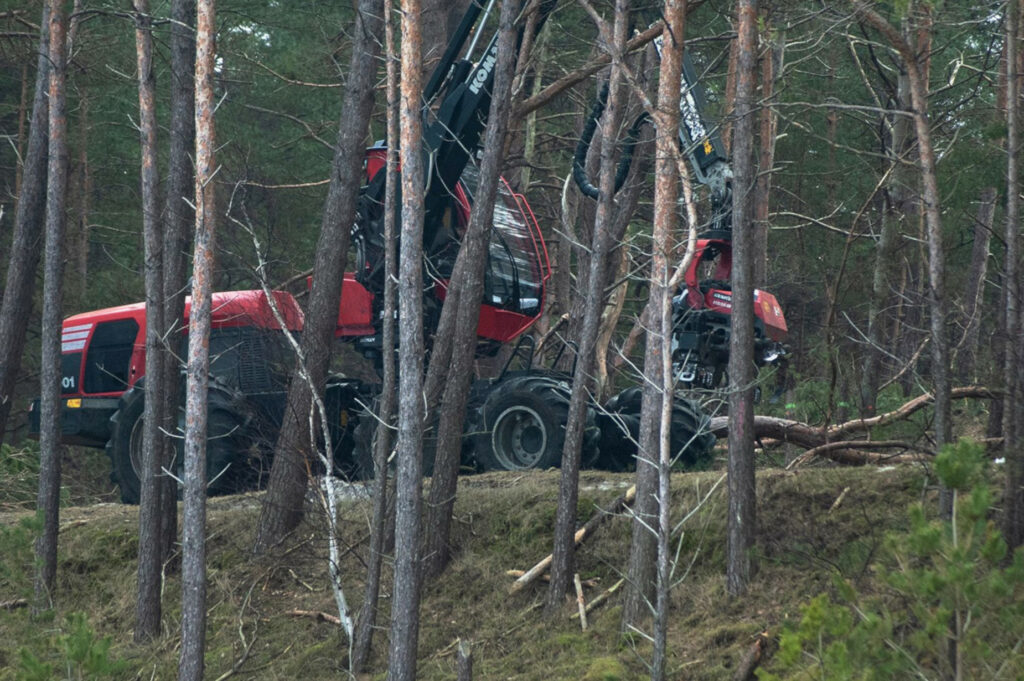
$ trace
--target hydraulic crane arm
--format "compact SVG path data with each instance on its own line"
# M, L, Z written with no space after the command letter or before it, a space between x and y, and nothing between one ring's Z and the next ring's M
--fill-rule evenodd
M719 383L728 365L732 314L730 280L732 260L732 170L717 126L709 124L705 115L707 104L706 95L689 53L685 50L679 88L679 114L678 141L680 150L686 155L694 181L709 187L711 216L698 237L695 257L685 275L684 286L673 299L673 363L678 379L684 383L713 387ZM764 291L755 291L755 359L760 364L774 362L785 353L782 344L787 332L784 316L774 296ZM601 92L581 136L575 155L573 173L575 181L585 195L597 198L598 191L588 180L583 167L597 121L603 112L607 91L605 87ZM627 136L616 178L616 192L620 188L628 173L637 127L646 119L642 116L633 126ZM660 58L662 41L659 37L654 43Z
M495 2L491 0L486 8L474 0L458 26L424 90L424 115L423 152L427 161L425 198L424 251L429 264L443 274L445 269L440 255L450 252L459 235L454 233L452 203L458 200L456 186L476 153L488 118L497 56L497 33L474 59L476 48ZM359 220L354 233L357 251L357 278L373 292L382 291L384 173L377 173L362 191ZM539 32L556 4L556 0L541 0L537 7L539 15L533 29ZM521 44L525 27L520 27L517 44ZM436 110L432 105L439 99Z

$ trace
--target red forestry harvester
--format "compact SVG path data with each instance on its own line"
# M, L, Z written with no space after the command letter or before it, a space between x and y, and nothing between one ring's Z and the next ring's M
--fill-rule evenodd
M273 444L284 413L287 383L293 363L292 355L267 296L259 290L214 293L212 304L207 459L210 493L215 494L258 485L266 471L260 454ZM138 503L142 457L142 420L145 396L145 303L138 303L74 315L65 320L62 329L62 443L105 449L112 463L112 481L119 485L123 502ZM330 412L340 417L331 424L336 461L342 471L351 458L352 442L346 414L362 386L356 381L334 378L328 386L326 398ZM303 313L291 294L274 291L273 302L290 332L302 331ZM175 352L185 357L190 301L186 301L184 322ZM38 400L30 413L30 431L38 432Z
M510 371L508 363L498 376L475 381L471 389L462 456L464 464L484 471L555 467L560 463L572 376L558 371L533 368L532 343L525 333L541 315L550 268L543 238L526 198L502 181L493 215L478 333L480 354L493 354L502 344L520 339L515 353L525 368ZM211 353L208 464L211 494L257 485L262 478L284 413L287 384L293 362L266 296L258 290L215 293ZM476 24L486 23L481 6L473 2L424 91L424 153L429 170L425 195L424 266L433 286L424 294L427 337L434 330L476 190L477 172L472 165L487 118L497 47L495 37L473 61L479 28L464 56L459 57ZM145 312L143 303L77 315L66 320L63 329L63 426L65 443L107 448L124 502L138 502L145 361ZM728 360L730 239L728 220L729 170L717 138L702 132L700 91L690 66L681 86L685 129L680 131L681 143L702 180L711 185L716 223L699 241L699 254L675 302L674 367L683 383L715 386ZM374 361L394 348L382 348L385 146L380 142L366 152L366 180L353 233L357 269L345 276L335 335ZM370 451L377 418L366 411L379 387L351 379L332 378L327 390L336 471L349 475L371 475ZM602 405L589 405L583 463L621 470L634 462L641 392L634 386ZM699 465L707 459L715 438L704 429L706 418L695 403L679 397L673 413L671 443L684 465ZM758 292L758 362L772 362L781 350L786 324L773 296ZM303 314L289 293L272 294L289 331L302 331ZM433 470L433 438L424 441L424 472ZM718 267L710 280L702 281L698 269L713 259ZM543 0L538 30L555 2Z

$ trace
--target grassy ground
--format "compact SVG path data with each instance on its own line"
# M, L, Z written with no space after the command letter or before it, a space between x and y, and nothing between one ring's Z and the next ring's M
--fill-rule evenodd
M872 562L887 529L905 525L907 504L933 493L921 467L894 468L813 468L794 473L765 469L758 476L758 572L748 595L732 602L724 594L724 485L688 520L677 540L678 556L669 632L670 678L728 679L759 631L776 628L811 597L829 589L836 574L870 589ZM570 601L554 619L544 620L539 609L546 591L541 583L510 597L508 569L527 569L549 552L559 474L553 471L524 474L493 474L462 478L455 514L455 561L442 578L425 586L421 617L420 679L454 679L454 643L460 638L472 641L477 679L631 679L644 677L651 647L641 634L619 635L619 596L591 615L589 630L582 632ZM313 513L278 556L254 562L248 555L259 510L259 494L211 499L209 518L209 602L207 678L217 679L235 668L234 676L247 679L342 678L348 647L336 626L312 618L289 616L291 609L333 612L333 598L326 586L326 546L321 519ZM55 617L32 621L26 608L0 612L0 680L18 678L19 649L56 663L63 658L56 644L67 612L84 611L93 630L112 641L110 655L127 663L113 678L171 679L176 677L181 582L172 567L165 582L165 635L150 645L131 643L137 546L137 508L113 503L75 505L96 499L69 490L63 513ZM0 503L0 602L28 596L32 558L26 532L19 536L18 523L30 515L25 504ZM629 522L612 518L579 553L580 577L598 582L586 590L588 600L617 581L628 563ZM346 502L339 523L346 551L342 565L347 598L355 608L361 603L370 507L366 500ZM629 475L584 473L579 514L581 522L619 495L632 481ZM721 472L678 474L673 479L674 516L680 518L713 488ZM383 628L376 637L369 678L384 678L387 638ZM386 623L391 604L386 584L380 620Z

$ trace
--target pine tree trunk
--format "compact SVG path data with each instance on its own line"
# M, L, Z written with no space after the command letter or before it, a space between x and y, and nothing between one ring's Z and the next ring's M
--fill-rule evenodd
M511 86L516 57L516 20L521 4L518 0L503 0L501 6L497 58L480 169L480 181L475 196L469 225L461 245L455 270L462 275L457 281L453 276L449 290L459 288L457 315L451 338L452 347L447 379L439 413L435 466L427 507L426 539L423 551L425 580L440 575L450 559L449 537L461 456L462 435L476 349L476 335L483 295L487 252L498 187L511 106Z
M928 115L928 93L927 72L929 39L927 29L930 25L927 10L918 35L918 50L910 45L891 24L860 0L855 0L854 5L859 16L881 33L899 53L908 76L914 125L918 143L925 227L927 239L927 267L932 357L931 375L935 399L934 416L936 449L951 441L951 410L949 346L945 289L945 259L943 248L940 202L935 158ZM951 511L951 497L944 489L940 500L941 510L946 517Z
M868 302L867 348L861 378L860 412L866 417L874 416L878 387L881 383L883 351L888 339L885 332L888 325L885 311L897 297L894 292L899 264L897 254L900 238L906 226L914 222L920 211L917 186L909 156L915 151L912 123L902 112L910 108L909 80L905 72L897 75L897 109L890 127L889 160L891 167L890 179L885 189L885 209L882 216L881 230L876 247L871 297ZM894 333L890 338L900 337Z
M660 333L650 332L646 334L642 409L639 430L636 483L637 495L633 507L632 537L626 590L621 623L623 632L639 626L656 599L657 534L651 530L657 525L659 472L657 460L658 429L657 406L661 397L659 386L662 381L663 349ZM659 115L655 119L656 132L655 171L656 213L652 240L655 245L652 261L650 294L639 327L651 328L660 318L660 292L664 285L661 279L667 256L672 249L670 241L675 222L674 209L679 178L674 157L679 115L676 91L680 82L685 18L684 2L669 2L666 6L666 26L664 31L658 97ZM665 211L665 201L674 207L671 215Z
M592 377L598 332L608 267L607 256L611 248L612 223L614 219L615 147L611 142L616 137L622 113L621 58L627 38L629 0L616 0L614 25L611 36L614 43L608 100L601 122L603 143L601 147L599 186L600 193L593 228L581 325L578 339L579 345L566 426L562 457L558 505L556 514L551 578L545 604L545 613L550 618L560 609L573 574L575 521L579 494L578 483L584 425L589 398L593 385Z
M87 289L90 242L90 231L89 220L91 208L92 188L92 178L88 154L88 143L90 123L90 100L85 96L80 96L78 127L79 131L78 188L78 206L76 242L74 258L77 293L77 301L80 306L84 303Z
M775 155L778 114L774 105L776 84L781 75L785 41L783 35L773 39L767 38L772 29L766 25L764 32L766 37L764 53L761 60L761 89L762 107L760 113L760 123L759 138L760 148L754 205L754 225L755 231L754 254L754 287L765 287L767 282L768 265L769 199L771 193L772 175Z
M377 617L384 553L391 517L388 512L389 472L388 460L393 445L392 428L397 394L395 352L384 352L382 359L382 380L380 406L377 415L383 425L377 426L374 450L375 493L369 547L370 552L363 603L357 622L352 655L351 670L355 675L364 671L370 653ZM387 150L386 180L384 205L385 281L382 333L382 348L395 348L395 324L397 305L397 250L396 229L399 151L397 145L393 144ZM387 139L399 140L399 108L398 75L393 21L384 21L387 77ZM387 0L384 8L388 17L392 14L393 0Z
M179 681L201 681L204 675L206 619L206 451L209 354L216 218L214 174L215 170L214 88L215 32L214 0L197 0L196 64L195 79L195 125L196 135L195 158L195 234L187 370L184 458L185 470L184 509L182 544L182 621Z
M49 45L50 3L45 1L41 22L39 49L31 119L14 227L2 304L0 308L0 433L5 433L20 370L21 362L32 305L36 274L43 246L43 224L47 177L47 151L48 117L47 90L49 86Z
M422 94L422 38L418 21L421 5L419 0L402 0L401 67L401 176L402 196L398 294L399 310L399 410L398 417L395 558L388 678L394 681L412 681L416 677L421 579L420 555L422 494L423 372L423 325L422 272L424 204L423 189L425 180L422 147L422 126L419 102Z
M957 359L957 377L961 385L975 381L975 364L979 344L985 286L997 192L995 187L984 187L980 194L974 229L974 242L964 298L964 310L962 324L964 330Z
M165 355L163 385L165 393L162 420L166 433L176 432L178 424L178 409L181 399L181 369L177 353L184 312L187 258L195 217L192 205L195 189L192 157L195 147L195 104L194 87L195 65L195 0L171 0L171 88L169 149L163 253L163 273L164 337L169 345L160 350ZM171 476L161 475L162 560L166 561L172 554L178 534L177 483ZM163 466L169 470L174 468L175 446L165 446Z
M23 161L25 148L27 118L29 102L28 103L29 63L23 63L21 73L21 88L18 112L18 128L16 148L17 152L17 159L15 171L15 197L19 196L21 191L22 175L24 167Z
M737 9L739 19L736 100L732 150L734 161L733 222L732 306L729 367L729 412L727 570L727 593L735 598L745 592L752 575L752 551L755 537L756 501L754 468L753 389L755 370L753 359L753 212L751 202L756 175L753 165L754 99L756 63L757 0L739 0Z
M134 641L140 642L157 637L160 632L161 606L160 596L162 563L159 472L163 460L164 437L160 431L163 398L165 394L161 381L164 377L162 348L163 316L163 271L162 239L158 212L157 129L155 103L155 80L152 61L153 49L148 0L134 0L136 53L137 57L141 160L141 185L146 303L146 372L151 378L147 381L143 420L143 457L140 486L138 587Z
M660 514L659 496L661 439L660 432L662 393L665 360L663 312L667 292L669 259L674 251L672 236L677 227L676 208L679 190L676 141L679 122L678 91L682 70L682 55L685 24L685 1L669 0L666 4L658 98L659 115L656 119L655 211L649 299L643 315L652 331L647 333L644 366L644 385L638 446L636 485L637 494L633 507L632 535L621 628L623 632L639 626L657 600L657 577L656 566L659 550L657 527ZM652 678L664 676L663 653L652 665Z
M1021 398L1024 393L1020 364L1022 356L1021 331L1024 326L1021 319L1020 244L1019 153L1020 135L1020 90L1019 55L1020 7L1017 2L1010 2L1007 11L1007 95L1006 99L1007 135L1007 181L1005 277L1004 281L1007 339L1005 347L1005 397L1003 401L1003 425L1004 451L1007 463L1004 499L1003 535L1010 547L1015 548L1024 543L1024 454L1021 450L1021 439L1024 434L1024 408L1021 404Z
M67 155L65 34L66 22L62 4L57 0L52 0L47 21L43 26L49 30L48 145L44 279L42 325L40 431L40 465L37 509L42 515L43 526L36 540L36 569L33 610L38 613L52 606L57 564L57 538L59 526L59 511L61 471L61 334Z
M328 373L351 231L362 177L363 147L372 106L382 31L383 0L360 0L352 54L331 174L331 182L325 202L313 273L313 281L301 344L309 383L296 374L289 385L288 404L278 439L260 519L254 551L260 554L277 545L302 519L308 467L304 458L311 450L309 415L312 404L311 388L322 394Z

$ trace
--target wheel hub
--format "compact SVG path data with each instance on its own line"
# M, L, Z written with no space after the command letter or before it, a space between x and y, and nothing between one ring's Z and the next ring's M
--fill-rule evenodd
M512 470L533 468L542 457L546 449L547 439L546 428L539 414L529 407L519 405L508 408L499 415L495 422L492 432L492 448L496 457L506 469Z

